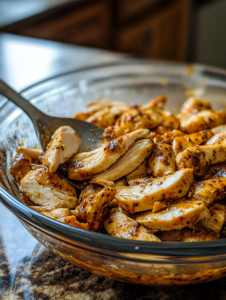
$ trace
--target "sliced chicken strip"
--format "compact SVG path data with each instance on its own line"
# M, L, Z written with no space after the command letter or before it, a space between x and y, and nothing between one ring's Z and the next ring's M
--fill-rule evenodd
M216 127L215 127L210 130L214 133L214 135L220 134L218 133L221 133L226 130L226 125L221 125Z
M124 113L129 110L128 106L114 106L112 107L105 108L102 110L98 111L89 117L86 121L94 124L102 128L106 128L106 127L114 125L116 120Z
M114 183L113 188L117 191L121 189L124 185L126 185L125 179L121 179L119 180L118 180Z
M42 214L47 216L51 218L56 220L60 218L70 216L71 214L71 212L69 208L58 208L50 206L30 206L30 208L31 208Z
M140 214L136 219L139 224L143 225L148 228L154 229L158 229L162 231L178 230L187 227L194 227L195 224L201 220L206 218L207 220L210 216L209 211L204 202L200 201L190 201L180 200L176 201L169 206L167 208L156 213L151 212L151 211Z
M43 155L43 153L40 149L32 148L30 148L20 147L16 149L17 153L23 153L27 155L32 159L36 159L42 155Z
M119 206L132 213L148 210L153 208L154 203L157 201L161 201L166 200L170 201L181 198L186 195L194 178L192 169L183 169L178 171L171 175L165 176L150 183L142 184L135 186L125 186L116 194L115 198L118 202Z
M203 175L204 176L199 177L199 180L213 179L214 178L222 177L226 178L226 163L221 163L223 164L219 164L211 166L207 169Z
M95 113L102 110L106 108L109 108L115 106L122 106L127 108L130 109L130 105L124 102L116 101L102 100L98 100L95 102L89 103L84 113L77 113L74 118L84 120L86 120Z
M176 155L181 152L185 150L189 147L193 147L194 146L203 144L210 139L213 135L212 131L208 130L204 130L206 131L202 131L187 135L181 136L182 137L177 137L173 140L173 144L172 147L175 154Z
M80 144L82 140L81 139L71 127L67 126L63 126L58 129L57 130L52 137L52 139L49 144L45 153L44 158L42 162L44 166L48 168L50 173L51 173L55 172L60 164L62 164L68 160L74 154L78 151Z
M101 147L90 152L76 154L70 161L69 170L69 178L76 180L85 180L90 178L94 175L105 171L112 165L131 147L132 147L136 140L147 137L149 133L149 131L145 129L141 129L125 135L109 142L103 147Z
M180 242L182 237L183 232L183 228L182 230L176 230L166 231L162 231L158 233L158 236L162 242Z
M148 232L148 230L138 224L135 220L128 216L126 212L119 208L113 208L110 213L110 215L108 219L104 222L104 226L107 232L112 236L125 239L137 240L148 241L160 242L160 240L153 234Z
M219 143L226 139L226 130L222 131L222 132L215 135L206 142L206 145L210 145L215 143Z
M220 234L212 231L210 231L204 228L200 228L195 230L188 228L186 228L183 232L181 239L182 242L195 242L210 241L219 239Z
M30 171L31 159L27 154L21 153L17 153L11 165L10 172L10 173L14 178L16 181L20 182L29 171Z
M153 145L150 139L143 139L136 141L132 147L122 156L108 169L104 172L94 176L92 179L93 184L94 183L103 180L114 181L130 173L134 170L150 155Z
M147 172L155 177L161 177L165 175L173 174L176 170L175 157L171 146L167 144L157 144L155 149L148 161L149 168L148 168Z
M174 129L175 130L173 130L169 132L167 132L162 135L161 134L162 143L166 143L170 145L172 145L173 142L176 137L180 137L185 135L184 134L182 131ZM158 143L160 142L155 142Z
M71 226L86 230L87 230L91 229L89 228L89 224L87 223L83 223L78 221L76 217L73 215L70 216L59 218L56 220L58 221Z
M177 116L180 118L187 117L187 116L196 114L201 111L206 110L211 110L211 106L210 102L202 99L199 99L192 97L185 101L181 108L181 111L179 115Z
M181 130L189 134L195 132L213 128L219 125L225 124L226 122L226 112L222 111L216 111L207 110L199 112L195 115L191 115L191 116L181 120L180 127Z
M96 185L91 184L85 188L82 193L80 197L80 202L79 206L76 207L74 215L79 219L85 221L83 222L88 223L91 230L96 231L98 230L105 216L105 213L106 209L110 204L114 197L116 190L112 188L106 188L100 187Z
M44 206L55 206L59 208L74 208L77 202L76 192L74 188L67 182L59 177L58 175L49 173L46 169L41 168L39 169L30 171L20 182L20 190L32 201L36 204Z
M204 219L200 221L200 225L217 233L220 232L223 226L225 221L225 217L226 213L225 206L221 204L216 204L218 203L214 204L209 208L210 214L210 218L208 219Z
M126 181L129 182L131 180L136 179L143 178L147 177L148 173L147 172L148 162L147 158L146 160L130 173L126 176Z
M136 185L150 183L156 180L156 178L151 178L145 177L147 178L141 178L133 179L129 181L128 180L128 185L130 186L134 186Z
M143 105L139 108L142 112L142 110L151 109L157 107L162 109L165 105L167 101L167 98L164 96L159 96L157 97L152 99L147 103Z
M200 181L192 185L191 191L192 192L188 195L191 196L193 200L202 201L208 206L209 206L215 201L225 198L226 194L226 178L222 177L219 177L219 178Z
M103 137L107 139L108 140L119 137L127 133L132 132L139 129L149 129L149 130L157 126L158 124L159 123L149 117L145 116L142 116L136 109L132 109L121 115L122 116L118 119L113 127L107 127L105 131Z
M212 145L207 145L191 147L188 148L176 156L176 162L178 169L185 168L193 168L194 170L194 174L199 176L203 175L206 169L209 165L217 164L226 161L226 145L214 144Z

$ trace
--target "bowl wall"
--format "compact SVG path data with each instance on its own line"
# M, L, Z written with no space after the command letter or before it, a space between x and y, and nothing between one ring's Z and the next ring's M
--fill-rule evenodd
M213 280L226 275L226 241L222 241L198 243L182 243L148 243L122 240L95 233L88 233L55 221L36 213L21 203L21 199L18 187L9 175L9 168L15 149L19 146L36 147L38 144L32 124L28 117L11 103L5 103L1 110L0 128L1 132L0 143L2 152L6 153L7 165L1 162L0 169L0 178L1 186L0 193L2 202L19 217L26 229L38 240L44 245L73 263L93 272L115 279L132 283L151 285L173 285L190 284ZM189 95L204 98L211 101L214 109L225 109L226 100L226 71L200 66L190 66L179 64L131 61L125 61L120 63L78 70L40 83L24 91L23 95L41 110L47 114L65 117L73 117L75 113L83 110L88 102L92 102L99 98L125 101L131 103L145 103L151 98L160 95L166 95L168 99L167 108L176 113ZM8 197L6 191L18 199L16 200Z

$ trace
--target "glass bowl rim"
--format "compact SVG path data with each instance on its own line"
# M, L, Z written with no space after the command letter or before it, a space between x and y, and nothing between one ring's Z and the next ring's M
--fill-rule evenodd
M226 254L226 239L202 242L150 242L122 239L114 237L101 233L89 231L70 226L52 219L33 210L21 202L0 185L0 199L4 205L18 217L32 226L40 228L57 235L82 244L86 246L100 250L106 250L117 253L150 254L164 256L198 257L213 256L217 256ZM98 69L100 68L133 63L144 64L160 64L185 67L189 64L184 63L140 60L141 59L125 59L107 63L82 67L66 72L58 74L37 82L24 89L20 92L21 94L28 92L46 82L72 74ZM226 77L226 70L214 67L197 64L191 64L200 70L209 72L211 74L222 75ZM1 107L3 108L7 103L6 103Z

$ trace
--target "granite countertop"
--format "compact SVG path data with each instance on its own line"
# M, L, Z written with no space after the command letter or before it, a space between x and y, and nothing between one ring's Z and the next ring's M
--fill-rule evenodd
M92 274L63 260L37 242L24 228L16 217L0 203L0 300L66 300L72 299L85 300L141 300L145 299L160 300L191 300L210 299L219 300L226 299L226 278L208 283L197 285L181 287L148 287L122 283ZM79 47L65 45L57 43L10 35L0 35L0 76L18 91L37 81L55 74L73 69L91 62L117 60L118 56L111 53Z

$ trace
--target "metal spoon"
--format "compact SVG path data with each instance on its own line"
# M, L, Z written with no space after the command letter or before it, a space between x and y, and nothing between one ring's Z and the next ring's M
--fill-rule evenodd
M82 141L80 146L79 151L80 152L90 151L98 147L98 144L103 141L103 129L97 126L87 122L81 120L70 118L62 118L50 116L42 112L25 99L19 94L0 79L0 93L11 101L25 112L30 118L33 123L40 146L43 151L44 152L54 132L61 126L69 126L75 130L77 134L81 137ZM80 189L81 188L81 184L75 181L69 179L63 175L58 168L57 174L62 177L66 180L71 184Z

